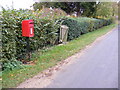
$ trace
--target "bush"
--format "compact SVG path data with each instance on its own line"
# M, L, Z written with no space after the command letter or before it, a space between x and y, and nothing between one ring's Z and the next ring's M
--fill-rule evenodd
M102 27L108 25L112 23L112 20L110 19L102 19L88 18L87 17L75 18L67 17L62 24L65 25L67 25L69 27L68 36L68 40L72 40L78 37L82 34L84 34L92 31Z
M76 21L69 18L70 19L66 19L63 23L63 24L68 26L69 27L68 36L68 40L71 40L80 36L81 34L81 29L79 28L81 28L80 24ZM73 34L73 32L74 32L74 33Z
M36 16L35 12L27 10L5 10L4 8L1 14L2 30L2 55L3 69L7 68L6 62L7 63L11 66L14 64L9 64L15 62L15 60L20 60L18 61L24 60L26 59L26 55L27 51L26 46L27 44L26 39L29 37L22 37L22 31L21 24L22 20L29 19L33 19L35 23L34 27L35 31L35 36L30 38L29 39L30 46L31 52L35 52L34 51L39 49L50 45L50 46L55 44L55 42L58 37L58 33L57 33L59 26L60 25L56 24L56 20L46 18L42 18L42 19L38 16ZM10 61L12 62L9 62Z
M29 39L30 48L31 52L41 49L45 47L55 45L55 43L58 39L59 35L59 30L61 22L63 22L62 24L66 25L69 27L68 36L68 40L72 40L78 37L82 34L92 31L106 25L108 25L113 22L111 20L103 19L99 19L83 18L61 18L55 16L54 20L53 18L42 17L41 19L41 14L37 12L40 12L38 11L23 10L5 10L4 8L0 16L2 18L0 19L2 26L2 53L1 58L3 69L4 70L14 70L12 69L16 67L20 67L20 65L21 63L19 61L27 60L27 43L26 41L28 37L22 37L22 31L21 24L22 20L29 19L33 19L35 24L34 26L35 32L35 36L30 38Z

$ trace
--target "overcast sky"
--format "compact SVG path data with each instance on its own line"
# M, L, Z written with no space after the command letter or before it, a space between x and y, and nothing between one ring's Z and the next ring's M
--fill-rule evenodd
M36 1L34 0L0 0L0 7L3 6L4 8L9 7L11 7L12 5L13 4L13 6L15 9L23 8L24 9L30 9L30 6ZM0 9L1 11L1 7ZM12 3L12 2L13 2L13 3Z

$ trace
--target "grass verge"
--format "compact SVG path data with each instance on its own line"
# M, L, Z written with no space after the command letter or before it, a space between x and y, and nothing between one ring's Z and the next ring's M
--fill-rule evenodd
M34 65L29 65L25 67L22 69L16 69L12 71L7 71L2 73L2 88L11 88L15 87L27 79L32 77L38 73L46 69L55 65L56 65L56 63L74 54L84 48L89 44L93 42L94 42L95 39L105 34L115 27L117 25L115 24L111 24L111 25L103 27L103 28L96 30L92 32L90 32L86 34L82 35L78 38L67 43L67 44L59 46L55 46L49 49L48 49L41 51L37 52L34 57L37 57L37 63Z

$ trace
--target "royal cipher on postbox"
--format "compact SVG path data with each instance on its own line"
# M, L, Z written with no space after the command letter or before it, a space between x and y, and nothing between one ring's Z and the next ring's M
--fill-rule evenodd
M23 20L22 23L22 36L25 37L34 37L34 21L31 19L27 20Z

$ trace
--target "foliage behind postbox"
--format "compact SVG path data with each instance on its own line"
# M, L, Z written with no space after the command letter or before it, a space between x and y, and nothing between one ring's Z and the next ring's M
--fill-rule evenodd
M1 59L3 63L3 69L12 69L15 67L16 67L20 66L20 62L17 62L23 60L25 60L26 52L26 44L27 46L26 38L29 38L27 37L23 37L22 34L22 30L21 25L22 27L22 21L26 19L30 20L33 19L35 24L34 25L34 37L30 37L30 46L31 52L33 52L42 48L52 45L54 45L59 36L59 25L62 21L63 22L62 24L66 25L69 27L68 34L68 40L72 40L80 36L80 35L99 28L103 26L109 25L111 22L111 20L102 20L91 18L59 18L55 19L51 18L40 18L40 14L37 11L35 12L27 10L6 10L4 8L0 16L1 17L0 19L2 27L2 52ZM17 61L15 60L19 60ZM30 31L30 28L29 29Z
M58 25L54 23L56 21L51 19L45 18L40 19L39 16L36 16L35 12L34 12L27 10L6 10L4 8L1 14L2 28L2 52L1 59L3 63L3 69L7 68L8 69L12 69L13 67L17 67L17 65L12 62L16 62L15 60L17 59L18 61L25 60L26 50L26 38L28 37L23 37L22 34L22 30L21 25L22 27L22 21L28 18L31 19L33 19L36 24L34 26L35 31L34 32L34 37L30 37L30 43L31 51L33 52L41 48L45 47L49 45L54 45L55 41L57 38L57 33L56 33L58 29ZM5 64L8 63L10 64Z

